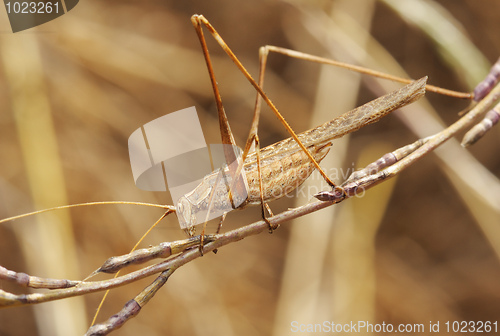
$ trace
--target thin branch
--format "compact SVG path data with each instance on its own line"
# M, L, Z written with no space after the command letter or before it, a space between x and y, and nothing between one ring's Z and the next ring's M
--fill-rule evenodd
M77 286L65 289L55 290L48 293L18 294L20 295L13 294L0 290L0 307L13 306L18 306L30 304L35 304L97 292L118 287L170 269L173 271L179 267L201 256L199 249L191 249L173 258L157 264L149 266L137 271L112 279L100 281L82 282ZM262 220L252 224L230 231L226 233L213 236L214 241L203 246L203 253L207 253L226 245L240 240L249 236L258 234L268 229L268 224ZM318 210L328 206L335 202L323 202L317 201L297 208L286 211L269 219L272 225L279 225L290 220Z
M188 248L181 254L154 265L148 266L142 269L117 278L102 281L82 282L71 288L60 289L45 293L23 294L17 295L0 290L0 307L16 306L46 302L90 293L115 288L158 273L162 273L149 287L144 290L133 300L129 301L122 311L105 323L110 331L115 329L137 314L142 306L147 303L173 272L180 267L201 256L199 248L190 248L197 241L188 239L170 243L170 248L174 245L178 247L177 251ZM396 175L439 146L458 133L467 129L485 112L492 103L500 97L500 85L497 85L491 92L468 113L456 122L444 130L430 137L414 146L416 149L393 164L381 170L374 174L362 176L354 180L349 180L343 185L347 193L342 197L330 191L330 197L327 202L317 201L286 211L268 219L273 226L279 225L298 217L311 213L340 202L349 197L355 195L359 188L366 190ZM222 234L210 236L214 240L203 246L202 253L208 253L229 244L268 230L268 223L262 220ZM146 249L136 255L130 255L116 259L111 263L115 265L129 265L131 260L137 263L150 259L146 255L158 257L169 255L163 245L163 249L157 248ZM15 273L2 268L5 278L11 278L21 284L25 282L25 278L21 277L17 281ZM400 153L403 151L397 150L392 153ZM92 328L101 328L101 324Z
M374 174L362 177L351 182L349 178L342 186L348 196L354 196L360 190L366 190L382 182L387 179L395 176L408 167L427 154L431 152L461 131L463 131L472 126L476 120L482 116L488 109L500 96L500 85L497 85L491 92L472 109L460 119L442 131L425 139L425 143L417 148L410 154L393 164ZM343 196L334 191L329 192L322 192L317 195L318 198L325 201L336 201L343 198Z
M23 287L37 288L58 289L72 287L78 285L81 281L77 281L62 279L57 279L43 278L29 275L25 273L12 271L0 266L0 279L9 281L14 282Z
M103 323L97 324L90 327L85 335L86 336L106 335L122 326L130 319L137 315L145 304L147 304L150 300L166 282L174 270L166 270L161 273L154 281L152 284L147 287L133 299L128 301L124 306L121 311L111 317Z

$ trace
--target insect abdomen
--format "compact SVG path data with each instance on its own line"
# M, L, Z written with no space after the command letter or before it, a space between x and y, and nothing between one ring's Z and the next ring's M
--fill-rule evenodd
M261 162L263 196L264 202L269 202L280 198L292 192L306 180L316 168L304 152L299 148L294 153L268 162ZM248 198L246 204L252 205L256 205L260 204L260 197L258 171L255 167L247 167L246 165L245 170L248 186ZM313 145L308 148L317 162L319 162L325 157L329 150L331 143L324 145Z

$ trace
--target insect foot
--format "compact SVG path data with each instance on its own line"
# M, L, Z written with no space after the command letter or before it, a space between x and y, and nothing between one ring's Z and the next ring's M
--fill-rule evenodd
M271 234L277 229L278 229L280 225L278 224L274 225L267 219L269 218L264 218L264 219L268 225L269 227L269 233Z

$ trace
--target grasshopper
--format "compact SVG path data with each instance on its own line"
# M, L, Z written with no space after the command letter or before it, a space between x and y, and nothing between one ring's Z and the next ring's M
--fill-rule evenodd
M260 205L263 219L268 222L270 233L274 229L267 219L266 211L273 216L267 203L280 198L293 191L305 181L316 169L335 192L339 201L346 196L344 190L334 184L318 164L328 153L333 140L379 120L391 112L422 97L427 90L464 98L470 95L442 89L426 84L426 76L415 82L354 66L348 66L342 63L287 49L271 46L262 47L259 54L261 67L258 84L252 77L206 18L201 15L193 15L191 19L200 41L210 78L217 106L222 144L236 146L223 105L202 27L206 28L257 91L257 95L252 124L238 168L233 176L238 176L243 171L243 181L231 181L230 184L243 184L249 197L237 207L241 209L249 205ZM310 61L350 68L360 72L407 83L405 87L388 94L342 115L317 127L297 135L290 126L263 90L265 68L269 52L275 52ZM180 225L190 236L194 235L194 224L201 222L195 217L197 212L214 210L227 207L223 196L227 191L224 184L217 184L217 173L209 174L193 191L180 198L176 207ZM291 137L262 149L260 147L257 131L262 100L268 105L289 133ZM226 151L226 162L233 162L237 159L232 151ZM254 153L249 152L253 144L256 149ZM219 231L224 217L223 215L217 231Z

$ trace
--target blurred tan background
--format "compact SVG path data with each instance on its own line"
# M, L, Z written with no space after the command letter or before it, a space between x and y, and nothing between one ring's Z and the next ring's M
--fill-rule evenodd
M142 191L135 187L128 159L127 139L135 129L159 116L195 105L208 143L220 142L216 110L204 61L190 18L195 12L206 16L253 75L258 76L258 48L267 43L368 66L398 74L397 64L415 78L427 75L431 84L468 92L484 76L500 54L499 21L500 3L491 1L298 1L82 1L65 16L25 32L12 34L4 10L0 13L0 219L53 206L94 201L123 200L171 204L169 194ZM209 254L176 271L159 294L115 335L291 335L291 323L353 322L425 324L440 321L443 335L445 321L496 321L500 307L500 186L500 133L497 128L470 149L464 150L455 142L415 164L397 178L369 191L365 197L354 199L285 225L271 235L262 233L221 249L217 255ZM111 256L127 253L148 227L162 215L160 209L110 205L79 208L0 224L0 266L43 277L83 279ZM264 88L296 131L303 131L399 86L382 88L372 80L271 54ZM432 115L429 102L422 103L336 142L322 166L338 181L353 168L360 168L389 151L439 130L437 115L449 126L468 102L427 94L437 113ZM0 310L0 335L81 335L87 330L102 293L55 303ZM207 33L225 108L238 143L244 145L256 93ZM106 320L154 279L150 278L112 291L98 319ZM141 246L185 238L173 215L159 225ZM259 133L264 146L288 136L269 110L264 108ZM230 230L259 219L258 208L230 213L223 229ZM274 213L309 201L320 179L313 177L315 185L303 187L304 197L289 198L271 204ZM21 294L24 290L2 281L0 288Z

